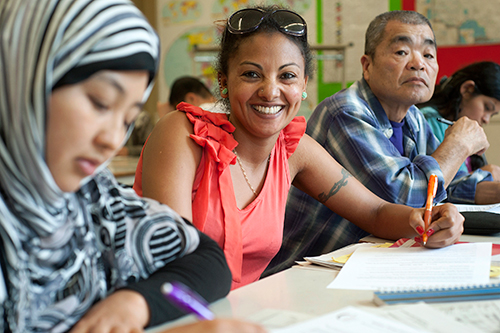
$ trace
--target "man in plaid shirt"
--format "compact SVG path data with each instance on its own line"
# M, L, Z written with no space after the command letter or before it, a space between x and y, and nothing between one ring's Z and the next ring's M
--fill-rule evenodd
M339 92L320 103L309 120L306 133L316 140L341 164L355 177L375 194L390 202L422 208L426 202L428 179L432 173L438 176L438 187L435 202L446 200L453 202L482 204L500 202L500 182L492 182L493 178L489 172L478 170L473 173L457 172L460 166L469 155L484 152L489 145L485 133L476 121L463 117L449 128L446 138L440 146L423 115L414 105L429 100L433 92L438 70L435 37L429 21L418 12L394 11L381 14L372 21L366 32L365 53L361 59L364 77L347 89ZM289 196L285 219L284 241L280 251L270 264L264 275L268 275L288 267L304 256L319 255L358 241L368 233L333 212L311 197L293 187Z

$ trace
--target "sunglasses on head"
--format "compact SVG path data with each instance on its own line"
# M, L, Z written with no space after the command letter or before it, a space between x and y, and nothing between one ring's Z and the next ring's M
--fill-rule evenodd
M265 17L269 16L278 24L279 28L283 33L295 36L304 36L306 33L306 21L298 14L288 10L280 9L274 11L270 13L258 8L249 8L240 10L231 15L228 21L228 29L231 34L245 34L257 30Z

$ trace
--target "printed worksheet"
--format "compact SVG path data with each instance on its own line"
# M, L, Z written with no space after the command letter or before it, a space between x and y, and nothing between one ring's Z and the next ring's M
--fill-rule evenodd
M373 333L399 332L414 333L418 333L431 332L426 330L414 328L400 322L372 314L354 307L347 307L340 310L294 325L280 329L271 330L272 333L304 333L308 332L323 333L329 333L333 332L340 333L350 333L354 332Z

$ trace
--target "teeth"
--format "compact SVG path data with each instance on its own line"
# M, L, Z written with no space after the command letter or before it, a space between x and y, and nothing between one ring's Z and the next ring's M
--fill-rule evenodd
M275 114L282 110L282 106L274 106L270 107L258 106L254 106L254 110L255 108L259 113L268 114Z

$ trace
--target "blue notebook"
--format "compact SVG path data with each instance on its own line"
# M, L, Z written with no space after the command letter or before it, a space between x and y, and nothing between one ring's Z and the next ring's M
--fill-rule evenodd
M388 305L402 303L412 303L422 301L428 303L451 302L474 301L500 299L500 284L487 284L489 285L448 288L412 290L388 291L378 291L374 292L374 302L378 305Z

